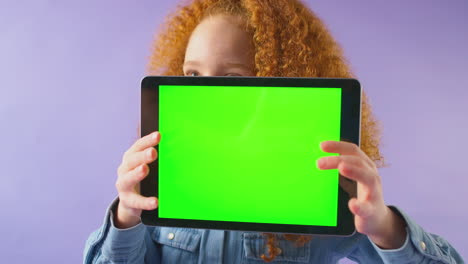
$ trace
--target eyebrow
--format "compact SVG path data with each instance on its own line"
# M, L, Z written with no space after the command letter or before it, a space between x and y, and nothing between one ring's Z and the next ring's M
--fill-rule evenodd
M223 66L233 68L237 68L248 69L250 68L246 65L242 63L228 62L227 62L223 64ZM199 66L202 64L198 61L185 61L183 65L184 67L189 66Z
M188 61L184 62L183 66L185 67L186 66L198 66L201 64L197 61Z
M241 63L237 63L227 62L229 63L225 63L223 64L227 67L234 68L240 68L246 69L250 68L246 65Z

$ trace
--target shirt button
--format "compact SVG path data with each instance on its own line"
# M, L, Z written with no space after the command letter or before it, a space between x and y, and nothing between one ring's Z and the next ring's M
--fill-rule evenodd
M168 237L169 240L173 240L175 236L175 234L174 233L170 233L169 232Z
M420 245L421 248L424 252L426 249L426 244L422 241L421 240Z

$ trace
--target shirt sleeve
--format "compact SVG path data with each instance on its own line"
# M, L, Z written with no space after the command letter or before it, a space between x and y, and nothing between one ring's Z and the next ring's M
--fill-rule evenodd
M406 229L407 236L405 241L401 248L388 250L382 249L369 239L371 244L382 259L384 263L445 263L449 264L456 263L464 263L464 261L458 252L444 239L437 235L426 232L418 225L398 208L394 206L389 206L393 211L401 217L403 218L407 225Z
M141 223L130 228L122 229L115 227L113 220L114 211L119 202L117 197L112 203L107 210L103 225L89 236L85 246L83 263L87 264L108 263L160 263L160 258L156 246L152 241L150 234L147 227Z

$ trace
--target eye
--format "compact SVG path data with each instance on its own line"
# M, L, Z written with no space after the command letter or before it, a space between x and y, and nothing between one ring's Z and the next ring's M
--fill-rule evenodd
M184 75L187 76L199 76L199 73L196 71L189 71Z
M243 76L241 74L235 73L227 73L229 74L225 74L225 76Z

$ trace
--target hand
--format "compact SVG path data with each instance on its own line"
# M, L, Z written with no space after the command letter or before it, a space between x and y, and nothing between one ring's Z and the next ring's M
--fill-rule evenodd
M139 183L149 174L149 168L147 164L153 162L157 157L157 150L153 147L159 143L161 137L158 131L153 133L139 139L127 150L123 156L122 162L118 169L118 178L115 184L119 195L119 203L114 218L114 223L117 228L128 228L136 225L140 222L140 218L142 210L153 210L157 208L157 198L153 197L144 197L139 194Z
M317 162L319 169L337 169L341 175L357 182L357 198L351 198L348 205L350 210L355 215L355 226L357 231L366 235L376 244L381 248L392 249L398 248L402 246L406 237L405 222L389 208L384 203L381 179L375 164L357 145L352 143L339 141L325 141L320 144L322 150L329 153L337 153L341 155L337 156L329 156L320 158Z

